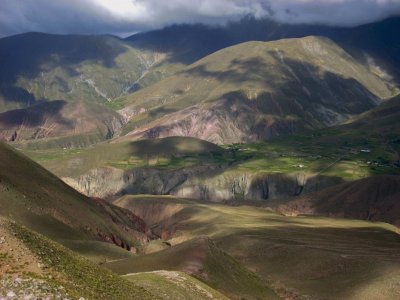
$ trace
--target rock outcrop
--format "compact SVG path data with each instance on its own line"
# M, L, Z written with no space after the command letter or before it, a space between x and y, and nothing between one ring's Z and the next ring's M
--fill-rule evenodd
M227 171L209 166L197 167L177 170L135 169L126 171L109 167L94 169L76 178L62 178L68 184L79 191L89 196L110 199L127 194L133 194L172 195L183 198L220 202L226 200L264 200L297 196L303 193L318 191L326 187L340 183L341 179L323 176L308 176L302 173L289 175L281 174L261 174L246 172Z

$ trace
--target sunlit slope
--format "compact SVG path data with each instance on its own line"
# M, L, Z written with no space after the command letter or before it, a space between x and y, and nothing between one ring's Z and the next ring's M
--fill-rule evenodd
M309 217L287 217L276 214L267 209L244 206L235 207L155 197L126 197L114 203L131 209L146 219L146 208L151 211L157 205L158 221L152 220L154 231L172 244L173 248L149 255L155 259L147 261L145 257L135 263L130 259L114 264L124 266L124 270L141 268L148 270L155 267L152 263L164 257L164 264L171 263L168 254L187 246L179 243L200 235L205 235L212 239L219 248L235 258L240 263L268 281L279 295L285 297L305 297L320 299L336 299L340 298L353 299L396 299L399 291L396 283L400 277L400 258L399 254L400 238L396 227L383 223L373 223L362 221ZM171 208L181 207L171 215ZM161 217L162 206L166 213ZM184 259L180 262L184 264Z
M202 59L181 72L114 103L116 107L121 107L120 113L131 120L125 131L131 139L163 137L176 135L185 136L192 136L218 143L246 142L340 123L377 105L381 100L395 95L395 89L381 79L328 39L315 37L308 37L301 39L291 39L272 42L249 42L221 50Z

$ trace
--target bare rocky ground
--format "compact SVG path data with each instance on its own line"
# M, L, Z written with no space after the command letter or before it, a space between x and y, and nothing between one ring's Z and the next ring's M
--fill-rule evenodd
M13 235L6 226L6 220L0 218L0 300L17 299L31 300L40 299L72 299L65 291L64 287L60 286L55 286L49 283L47 279L51 279L52 275L48 274L43 268L38 259L30 252L26 246Z

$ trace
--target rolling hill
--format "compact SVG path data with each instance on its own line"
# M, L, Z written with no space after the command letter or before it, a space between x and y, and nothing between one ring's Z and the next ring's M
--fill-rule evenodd
M120 100L113 104L125 107L118 111L130 121L124 131L132 140L144 138L154 138L170 136L191 136L221 144L247 142L295 133L302 130L319 128L338 124L377 105L382 100L396 95L396 89L373 73L332 42L324 38L308 37L301 39L291 39L265 43L261 42L250 42L227 48L198 61L181 72Z
M122 274L157 269L160 265L169 270L190 270L194 276L222 289L241 291L240 295L250 299L260 297L254 285L258 276L282 298L336 299L340 298L353 299L392 299L397 297L400 259L398 249L400 241L397 228L388 224L318 217L289 217L274 213L268 209L243 205L235 207L168 197L125 196L113 203L135 212L146 221L163 240L173 246L159 252L108 263L104 265ZM216 275L220 269L227 270L223 274L224 281L221 283ZM229 263L232 259L242 267L240 272ZM243 267L257 275L244 277Z

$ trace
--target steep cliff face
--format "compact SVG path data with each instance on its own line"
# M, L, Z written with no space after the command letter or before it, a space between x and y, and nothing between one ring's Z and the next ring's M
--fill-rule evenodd
M173 195L182 198L213 201L217 202L227 200L254 200L283 199L318 190L341 182L339 178L322 176L309 176L305 174L263 174L229 171L217 167L204 166L170 171L153 169L135 169L127 171L109 167L100 168L91 170L87 173L76 178L69 177L63 178L66 183L81 192L89 196L110 199L127 194L134 194Z
M149 169L141 168L125 171L117 168L107 167L93 169L86 173L76 178L69 177L63 178L65 182L77 190L92 197L111 198L126 194L148 194L165 195L169 194L175 189L187 181L189 177L194 177L211 172L216 168L205 166L189 169L185 169L173 171L162 171L155 169Z
M211 201L238 200L256 200L263 201L271 199L284 199L319 190L324 187L330 186L341 181L340 179L332 177L320 176L309 176L305 174L265 174L234 172L228 172L220 174L199 178L190 178L181 185L176 188L170 193L179 197L193 199L198 199Z

